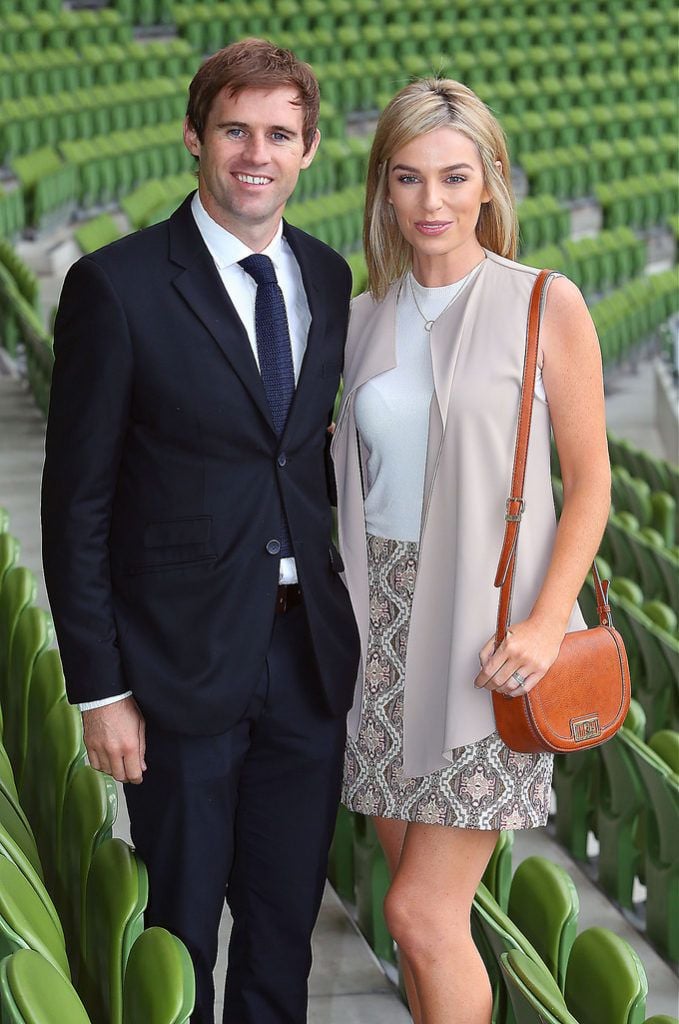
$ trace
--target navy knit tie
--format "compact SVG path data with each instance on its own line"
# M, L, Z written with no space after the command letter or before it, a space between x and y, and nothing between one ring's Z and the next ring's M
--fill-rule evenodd
M256 339L261 377L270 408L275 429L278 437L282 435L295 391L295 382L289 328L283 295L277 280L273 263L270 258L261 254L253 254L239 261L241 267L253 278L257 285L255 312ZM293 552L286 519L283 511L281 527L281 557L290 557Z

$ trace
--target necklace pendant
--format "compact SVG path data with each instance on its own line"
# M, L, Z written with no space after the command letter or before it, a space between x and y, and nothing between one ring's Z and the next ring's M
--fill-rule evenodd
M424 326L426 331L430 333L432 329L435 322L434 320L426 320Z

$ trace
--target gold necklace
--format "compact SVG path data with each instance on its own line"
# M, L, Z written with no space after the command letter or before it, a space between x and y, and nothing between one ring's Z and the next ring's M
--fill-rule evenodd
M451 299L440 313L433 319L428 319L422 311L417 300L413 282L412 271L409 275L409 280L412 296L417 310L424 322L424 328L429 334L433 327L438 320L449 308L458 296L468 275L459 282L459 287Z

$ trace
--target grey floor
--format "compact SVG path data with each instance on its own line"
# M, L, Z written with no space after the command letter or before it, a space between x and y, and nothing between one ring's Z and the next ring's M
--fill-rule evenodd
M396 993L332 889L327 888L314 939L314 964L311 979L309 1021L313 1024L397 1024L411 1020ZM33 570L39 582L39 604L47 606L40 565L39 485L44 443L44 420L36 410L25 382L10 373L9 363L3 363L0 352L0 504L9 509L12 531L22 544L22 563ZM645 940L595 887L587 876L543 830L516 834L514 865L530 854L541 853L564 865L573 877L580 896L580 928L596 924L609 927L632 943L642 958L649 980L648 1013L678 1013L677 977ZM663 443L653 426L655 416L654 375L652 365L644 363L636 373L619 373L609 384L608 411L610 428L660 455L664 453ZM225 913L217 978L223 979L229 923ZM126 817L122 803L117 834L129 836Z

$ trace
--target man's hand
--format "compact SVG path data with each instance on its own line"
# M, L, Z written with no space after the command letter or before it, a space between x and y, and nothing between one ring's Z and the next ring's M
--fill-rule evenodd
M145 756L145 721L134 699L130 696L108 705L84 711L82 715L83 719L84 740L92 767L110 775L119 782L142 783L142 772L146 769Z

